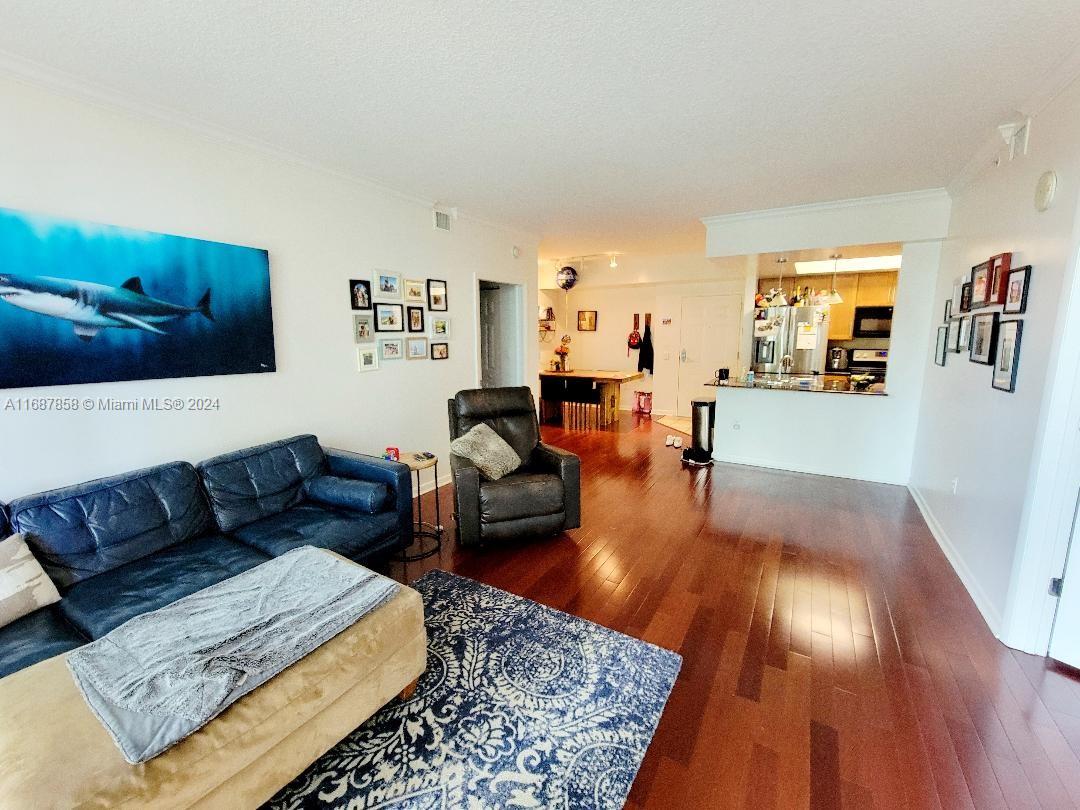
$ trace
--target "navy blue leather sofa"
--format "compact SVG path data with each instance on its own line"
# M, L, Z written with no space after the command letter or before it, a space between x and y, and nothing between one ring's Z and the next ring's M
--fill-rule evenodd
M23 533L38 560L61 592L61 602L0 628L0 677L100 637L132 617L164 606L304 544L327 548L373 568L412 542L412 488L408 466L368 456L321 448L315 436L301 436L223 455L197 465L176 462L17 499L7 509L12 531Z

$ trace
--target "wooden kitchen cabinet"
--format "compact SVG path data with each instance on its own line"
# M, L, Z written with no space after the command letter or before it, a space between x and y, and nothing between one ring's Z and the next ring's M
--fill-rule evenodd
M894 306L897 280L897 272L876 272L859 274L858 279L858 291L856 299L856 306Z
M860 284L859 276L855 274L838 274L836 280L836 288L844 302L840 304L830 305L829 340L849 340L853 338L854 311L858 298L858 291Z

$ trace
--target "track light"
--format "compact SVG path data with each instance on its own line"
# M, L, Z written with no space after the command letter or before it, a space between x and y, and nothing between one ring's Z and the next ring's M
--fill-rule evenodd
M617 269L618 265L615 254L612 254L610 258L609 267L611 270Z

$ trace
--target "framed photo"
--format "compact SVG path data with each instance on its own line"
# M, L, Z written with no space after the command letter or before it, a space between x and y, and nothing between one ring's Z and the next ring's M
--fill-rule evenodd
M958 353L962 352L961 341L961 330L962 328L961 319L955 318L948 321L946 325L948 330L948 337L947 344L949 352Z
M425 282L422 280L406 279L404 282L404 300L409 303L424 305L425 301Z
M992 388L1008 392L1015 392L1019 354L1023 323L1019 320L1004 320L999 323L997 342L997 360L995 364L992 382Z
M383 270L374 270L375 287L374 291L375 297L382 299L401 300L403 296L401 275Z
M374 314L357 314L353 316L353 333L355 343L361 344L371 343L375 341Z
M447 339L450 335L450 323L449 319L442 317L431 317L431 334L432 338Z
M1008 277L1011 266L1012 253L1003 253L990 258L991 271L990 282L990 290L987 301L990 304L1003 304L1006 300Z
M422 306L406 306L407 318L407 328L410 333L423 333L425 328L424 315L424 310Z
M968 317L961 318L959 343L961 347L961 351L966 350L970 350L972 318Z
M973 287L971 282L966 282L961 285L961 291L959 311L963 313L971 312L972 304Z
M973 320L970 353L970 361L985 365L992 365L994 361L995 348L997 335L998 317L997 311L973 316Z
M449 358L449 348L448 343L438 342L440 343L431 343L430 347L431 353L431 358L434 360L444 360Z
M362 372L373 371L379 369L379 363L377 349L373 346L371 347L358 347L357 352L358 371Z
M578 311L577 316L577 331L596 331L597 327L597 311Z
M371 282L365 280L349 279L350 298L350 302L352 310L372 310L372 291Z
M388 304L378 303L375 305L376 325L376 331L383 332L400 332L404 331L404 313L402 304Z
M990 303L990 291L992 271L989 260L972 268L971 274L972 294L971 306L973 309L983 307Z
M952 312L953 302L951 298L945 301L943 322L947 324L949 323L952 317Z
M936 339L934 360L937 365L944 367L946 363L946 357L948 341L948 326L939 326L937 330L937 335Z
M380 339L378 343L379 349L379 356L381 361L396 360L403 359L405 351L404 346L404 340L400 338L392 338L388 339Z
M1007 277L1006 288L1003 310L1004 314L1024 314L1026 310L1031 271L1031 265L1010 270Z
M447 311L448 307L447 290L447 285L445 281L433 279L427 280L427 287L428 309L432 311Z
M408 360L422 360L427 359L429 350L429 344L427 338L415 337L410 337L406 339L406 356Z

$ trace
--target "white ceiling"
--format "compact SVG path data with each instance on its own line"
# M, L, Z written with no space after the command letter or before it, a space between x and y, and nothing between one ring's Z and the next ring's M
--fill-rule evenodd
M543 235L543 255L699 249L704 241L700 216L946 185L985 140L1080 43L1080 17L1075 0L907 0L901 4L847 0L622 0L452 3L261 0L0 0L0 51L79 76L85 82L284 149L319 163Z

